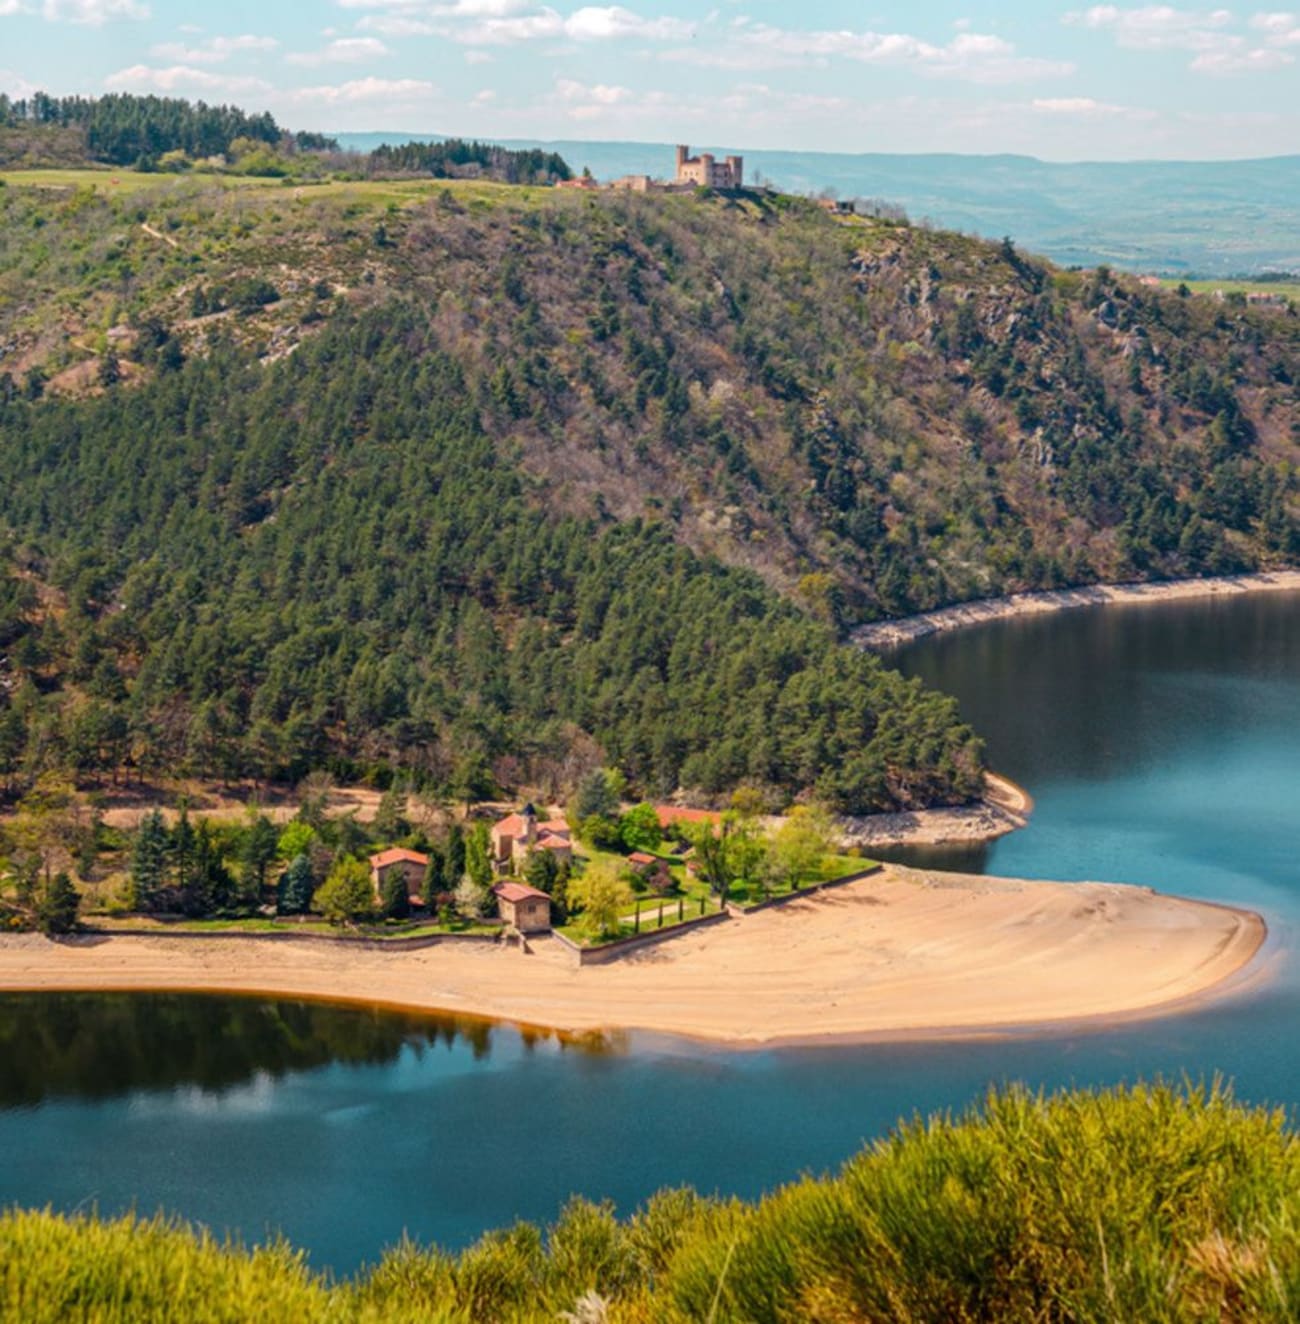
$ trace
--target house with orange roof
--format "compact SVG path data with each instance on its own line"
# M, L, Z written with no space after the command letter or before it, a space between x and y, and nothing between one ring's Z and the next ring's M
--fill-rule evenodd
M369 862L376 898L382 897L385 880L394 871L400 871L406 880L411 905L423 905L422 889L430 857L419 852L400 848L391 848L370 856Z
M550 852L561 862L571 862L573 854L572 835L567 821L563 819L539 820L535 809L530 803L519 812L508 816L495 824L491 831L491 850L493 862L498 869L513 871L521 865L531 851L542 850Z
M497 900L500 917L508 925L512 926L521 934L547 932L551 930L550 899L546 893L521 883L513 881L506 881L496 885L492 890Z

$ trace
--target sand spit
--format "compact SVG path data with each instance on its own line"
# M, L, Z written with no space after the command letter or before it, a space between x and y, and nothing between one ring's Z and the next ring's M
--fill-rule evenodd
M868 879L694 933L603 966L574 969L553 940L542 939L530 955L505 947L449 943L419 950L383 950L328 942L282 943L254 938L82 937L56 942L29 935L0 937L0 991L198 990L309 997L469 1014L572 1033L637 1029L693 1037L737 1046L859 1038L904 1040L934 1034L962 1035L1016 1027L1040 1027L1172 1010L1212 991L1250 964L1266 937L1265 923L1252 913L1114 884L1029 882L890 868Z
M874 651L885 651L933 634L999 620L1099 605L1138 605L1159 602L1248 593L1300 591L1300 570L1282 570L1241 576L1152 583L1104 585L1037 593L1028 593L967 603L907 618L870 624L853 632L853 640L861 646Z

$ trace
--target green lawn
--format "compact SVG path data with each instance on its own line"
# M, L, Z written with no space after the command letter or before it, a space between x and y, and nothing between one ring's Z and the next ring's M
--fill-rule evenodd
M1300 280L1279 282L1242 280L1195 280L1181 281L1175 278L1162 280L1162 284L1166 289L1175 290L1183 283L1196 295L1212 295L1217 292L1251 294L1249 293L1275 294L1300 303Z
M108 932L120 931L170 933L248 934L291 933L325 937L363 937L384 941L390 941L453 934L498 932L497 926L460 922L447 926L433 922L404 926L375 923L346 928L336 927L317 917L304 920L277 920L264 917L229 919L222 918L164 921L148 916L111 916L89 915L85 917L94 928Z
M765 893L759 888L743 882L733 885L729 899L742 907L756 905L766 900L791 895L796 890L801 891L816 886L834 882L863 873L878 867L877 862L857 856L828 856L818 876L801 882L798 889L787 886L772 889Z
M462 205L494 205L502 201L529 203L557 197L554 190L538 186L511 185L485 180L442 180L431 178L392 180L318 180L208 173L143 173L121 168L40 168L0 171L0 181L9 186L74 191L85 187L101 194L121 196L172 190L216 189L265 191L307 198L341 198L371 203L409 205L449 191Z
M588 946L603 946L616 941L684 926L701 918L699 899L684 899L682 919L678 919L678 897L663 900L663 925L657 923L660 901L644 902L639 906L641 917L639 931L633 921L630 909L620 927L620 932L595 942L588 940L582 932L580 922L573 922L555 930L579 945ZM709 896L705 903L704 916L719 914L720 907L716 899Z

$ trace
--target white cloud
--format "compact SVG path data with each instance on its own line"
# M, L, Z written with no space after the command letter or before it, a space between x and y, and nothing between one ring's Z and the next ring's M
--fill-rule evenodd
M66 22L88 26L101 26L108 21L121 18L139 20L149 18L150 8L139 0L0 0L0 18L20 14L39 15L49 22Z
M356 63L390 55L389 48L379 39L371 37L336 38L318 51L308 52L293 52L286 56L286 63L307 67L318 67L322 65Z
M620 6L597 7L589 6L578 9L564 21L564 34L572 39L587 40L630 38L653 40L678 40L687 39L694 35L698 25L691 22L670 17L644 18Z
M567 101L590 100L605 105L612 105L628 99L631 95L630 90L623 86L599 84L587 86L570 79L559 79L556 84L557 90L562 99Z
M1131 113L1128 107L1099 101L1088 97L1071 97L1067 98L1048 98L1034 99L1031 104L1034 110L1054 115L1097 116L1122 115Z
M646 17L620 5L579 7L566 16L552 6L524 0L458 0L454 3L424 3L419 0L339 0L343 7L379 11L367 14L358 21L358 28L388 36L442 36L471 46L511 44L539 40L601 41L630 39L656 41L691 39L698 29L698 23L671 17Z
M1223 76L1254 72L1271 72L1295 63L1295 56L1278 49L1256 48L1252 49L1226 50L1202 53L1193 60L1190 67L1194 72Z
M148 18L150 11L148 6L135 0L43 0L42 13L47 20L57 22L62 21L91 26L99 26L112 19L123 18L138 20Z
M246 34L234 37L216 37L192 47L180 42L161 43L152 47L150 52L153 56L183 64L195 65L224 63L235 55L248 52L259 53L276 49L280 43L274 38Z
M8 69L0 69L0 90L13 98L18 99L29 97L38 90L38 86L22 76ZM6 12L0 9L0 14Z
M407 105L429 100L436 92L434 85L427 81L411 79L385 79L372 76L349 81L339 85L322 85L295 89L286 95L292 102L337 105L383 102L399 105Z
M719 49L715 60L708 53L670 52L669 58L733 68L779 67L792 63L814 63L840 58L872 65L909 66L929 76L954 78L985 84L1068 76L1076 71L1073 63L1019 55L1013 44L993 35L963 31L941 46L909 34L842 30L792 30L765 24L747 23L736 28L725 47Z
M216 93L230 97L251 94L264 94L271 90L271 84L257 77L215 74L208 70L182 64L160 67L137 64L111 74L104 81L106 87L115 91L176 93L181 92Z
M1256 13L1250 20L1250 28L1264 33L1267 44L1271 46L1281 46L1300 45L1300 14L1289 12Z
M1197 51L1217 48L1221 41L1220 33L1233 22L1232 12L1225 9L1206 11L1181 10L1164 4L1127 9L1112 5L1096 5L1085 11L1066 14L1064 22L1092 29L1113 31L1119 45L1133 49L1188 49Z
M1300 21L1290 12L1266 12L1253 15L1248 25L1250 32L1264 34L1264 45L1255 44L1259 39L1242 35L1236 15L1226 9L1188 10L1162 5L1128 8L1101 4L1086 10L1065 14L1064 23L1113 33L1118 46L1141 51L1182 50L1194 54L1187 68L1196 73L1223 76L1253 72L1270 72L1293 64L1295 58L1280 48L1300 43Z

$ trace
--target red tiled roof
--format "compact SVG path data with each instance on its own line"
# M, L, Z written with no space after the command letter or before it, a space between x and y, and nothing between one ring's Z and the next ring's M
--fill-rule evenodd
M511 814L495 824L494 831L514 837L524 835L527 830L527 821L521 814Z
M536 847L545 850L570 849L572 845L571 839L568 834L548 833L540 834L535 843Z
M413 863L427 867L429 860L429 856L413 851L400 848L391 848L369 857L369 862L372 868L379 869L395 863L404 862Z
M521 883L515 882L503 882L495 886L492 891L499 899L512 903L516 903L533 899L540 899L549 900L546 893Z
M539 832L549 832L568 837L571 833L570 827L565 817L537 823Z
M717 823L722 819L719 812L700 809L685 808L669 805L659 805L655 807L660 826L664 828L681 823Z
M653 865L658 862L657 858L650 854L643 852L634 852L628 857L632 863L640 865Z

